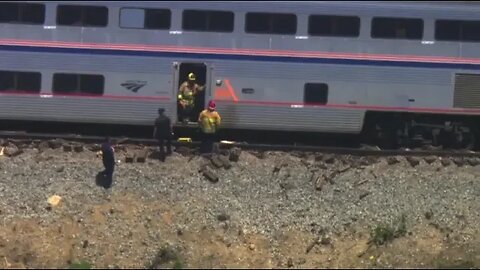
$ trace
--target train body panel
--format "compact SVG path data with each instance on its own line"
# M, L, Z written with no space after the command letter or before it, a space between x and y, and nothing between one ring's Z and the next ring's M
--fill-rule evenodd
M41 88L36 92L25 92L3 87L0 92L0 118L6 119L151 125L158 107L164 107L172 118L177 119L177 90L190 68L199 70L202 83L207 85L202 104L211 99L216 99L225 127L230 128L310 131L349 133L361 133L367 111L375 111L473 115L480 115L480 100L475 92L480 81L480 43L436 40L437 20L480 20L480 6L459 3L345 2L280 2L276 3L238 2L80 2L71 3L38 2L45 5L45 21L36 25L0 22L0 72L41 72ZM246 33L247 15L251 12L291 13L296 15L296 31L286 34L272 34ZM104 27L86 27L60 25L57 21L60 5L87 6L102 6L108 8L108 24ZM231 11L234 16L231 31L203 31L185 30L183 24L184 10L210 10ZM333 36L314 36L308 32L310 15L329 15L358 17L358 34ZM419 38L372 38L373 20L377 18L408 18L421 19L422 32ZM88 91L79 86L72 92L54 91L56 74L72 74L95 75L102 85L100 93ZM146 20L147 13L138 11L147 8L169 9L170 20L164 30L138 29Z

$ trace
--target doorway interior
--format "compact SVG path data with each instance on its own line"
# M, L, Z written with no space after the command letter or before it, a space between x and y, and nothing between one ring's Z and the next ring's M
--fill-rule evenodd
M194 73L196 77L196 83L201 86L205 85L207 77L206 75L207 69L205 63L180 63L179 74L178 89L181 84L188 80L188 73ZM190 118L190 122L196 122L200 113L205 107L205 93L207 89L205 87L204 91L198 92L196 96L195 95L194 108ZM177 97L177 122L181 121L180 114L181 108L178 101L178 94Z

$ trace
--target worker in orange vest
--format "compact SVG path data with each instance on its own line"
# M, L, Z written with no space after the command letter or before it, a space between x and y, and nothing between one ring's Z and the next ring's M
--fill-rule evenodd
M199 116L198 121L201 128L202 134L202 138L201 145L200 149L201 153L211 153L213 148L213 144L216 138L216 134L218 130L221 123L221 118L219 114L216 110L216 105L214 101L210 101L208 104L208 108L202 111Z

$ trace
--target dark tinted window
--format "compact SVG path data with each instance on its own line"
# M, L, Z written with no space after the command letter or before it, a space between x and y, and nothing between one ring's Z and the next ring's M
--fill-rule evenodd
M423 20L419 19L397 18L373 18L372 22L371 35L372 38L380 38L403 39L414 39L412 40L422 39L423 35Z
M108 20L108 8L101 6L88 6L66 5L59 5L57 9L57 25L78 26L103 27L107 26Z
M308 31L309 35L316 36L329 36L352 37L358 37L360 28L360 18L352 16L341 16L319 15L310 15L309 18L308 27Z
M0 71L0 91L21 91L32 92L36 93L40 92L41 84L41 74L37 72L28 72L6 71Z
M246 21L245 30L247 33L268 34L295 34L297 27L297 18L295 14L264 13L251 12L246 14Z
M102 95L104 91L104 75L95 75L73 74L54 74L53 79L53 93L61 93L72 94L81 93L93 95Z
M435 24L435 39L442 41L471 41L476 42L480 41L480 21L471 21L449 20L437 20Z
M328 85L323 83L306 83L304 89L304 103L309 104L307 103L318 104L326 104L328 101Z
M148 29L169 29L171 25L171 11L167 9L145 9L145 28Z
M38 4L16 3L0 3L0 23L12 23L35 24L44 24L45 18L45 4Z
M234 26L234 13L227 11L215 11L193 10L183 10L182 25L183 30L196 31L219 32L233 32Z

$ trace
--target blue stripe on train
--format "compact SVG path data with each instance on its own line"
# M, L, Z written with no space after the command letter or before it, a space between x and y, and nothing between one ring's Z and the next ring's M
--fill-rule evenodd
M34 52L60 53L77 54L110 55L135 56L152 57L184 58L195 59L206 59L211 60L215 59L222 60L236 60L274 62L297 63L311 63L334 64L356 65L379 66L402 67L434 68L453 69L459 69L480 70L480 64L467 64L445 63L428 63L409 61L393 61L371 60L343 59L315 58L290 57L280 56L256 56L246 55L224 54L195 53L183 52L163 52L141 51L131 51L111 49L65 48L40 47L34 46L0 45L0 50L9 51Z

